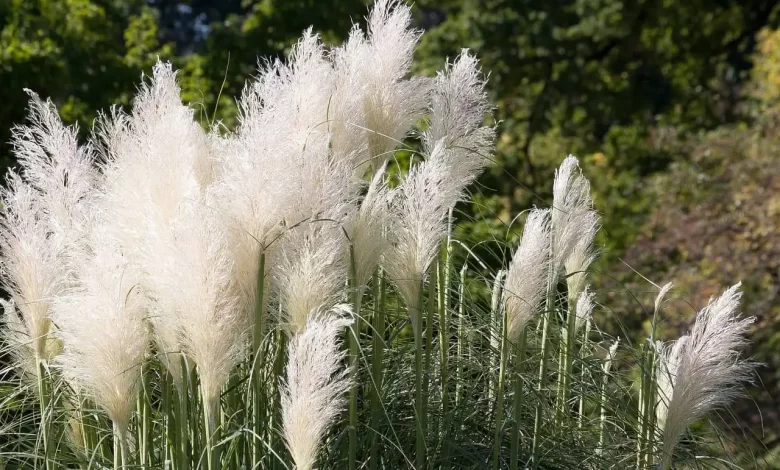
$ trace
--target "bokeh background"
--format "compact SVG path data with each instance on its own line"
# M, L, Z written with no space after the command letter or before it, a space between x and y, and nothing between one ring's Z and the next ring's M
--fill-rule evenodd
M430 75L465 46L476 52L489 76L488 89L495 107L499 136L495 161L474 190L474 202L460 209L461 236L496 270L501 261L493 249L480 252L483 240L513 242L512 219L524 209L550 200L553 169L569 152L579 156L593 187L596 206L603 216L602 257L594 272L601 305L597 321L602 328L639 342L649 327L649 310L658 285L672 280L677 286L664 314L662 338L671 339L684 332L706 300L740 279L744 283L744 313L757 316L752 354L762 364L756 384L731 412L714 417L713 424L742 444L737 450L772 468L780 468L780 90L780 0L416 0L414 9L417 26L425 31L415 62L416 71ZM204 126L219 119L229 128L236 122L235 98L256 69L259 58L281 58L309 24L331 44L344 40L353 22L362 22L368 7L364 0L0 0L0 172L14 165L9 129L26 117L26 87L56 102L66 123L78 123L85 137L93 118L114 103L127 107L144 70L148 74L157 58L171 61L178 70L184 98L195 107Z

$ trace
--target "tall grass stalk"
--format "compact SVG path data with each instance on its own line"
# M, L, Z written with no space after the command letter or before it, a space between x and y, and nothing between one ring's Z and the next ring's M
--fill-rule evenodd
M490 344L490 351L493 361L491 371L498 371L500 368L500 361L502 342L502 337L506 320L502 314L503 310L501 304L503 279L506 272L503 270L499 270L494 277L491 294L490 313L491 327L488 332ZM498 376L495 380L490 381L490 386L488 398L492 403L495 400L498 381Z
M35 360L38 400L40 416L40 431L43 448L43 452L44 466L46 470L50 470L52 466L50 450L50 416L53 414L49 408L50 397L48 380L46 374L46 367L42 359L36 355Z
M519 469L520 429L522 410L523 386L523 369L525 357L527 330L527 326L521 331L518 342L514 346L515 353L514 358L514 376L513 380L514 386L512 411L513 409L513 418L510 441L510 470L515 470Z
M424 369L423 356L423 317L420 307L423 303L424 283L420 280L419 297L416 306L407 306L407 310L417 309L414 315L410 310L409 317L417 323L413 329L415 352L415 420L416 436L415 453L416 470L424 470L426 467L426 460L425 455L426 449L424 425L422 415L424 411L424 402L426 398L424 395L423 380Z
M429 396L432 370L431 366L433 343L433 338L434 320L437 316L436 303L436 290L437 282L436 261L430 268L428 288L425 331L423 383L423 395L421 421L423 422L421 426L424 440L424 460L426 466L429 449L429 445L427 440L429 433Z
M619 337L610 347L607 352L607 356L602 365L602 372L600 392L599 409L600 420L599 423L599 443L597 449L597 454L602 456L605 448L607 416L608 388L610 376L610 371L616 355L617 349L619 345Z
M576 302L569 297L568 310L566 318L566 326L562 335L561 350L563 354L559 378L558 419L558 425L559 429L564 426L565 418L568 413L569 398L571 393L571 378L573 366L575 349L574 345L576 337L576 318L578 314L576 310Z
M493 470L498 470L500 465L500 454L503 440L504 418L504 394L505 374L507 365L508 355L510 345L507 337L508 331L508 323L506 315L500 315L503 318L502 327L499 333L501 338L500 343L499 369L496 388L495 413L495 424L492 463Z
M444 469L449 468L449 432L451 420L450 411L449 376L449 359L450 335L448 319L450 274L451 264L451 229L448 229L448 235L447 240L443 245L437 265L437 278L438 283L437 290L438 296L437 300L439 325L438 330L440 353L440 377L441 399L441 422L439 440L443 460L442 465ZM452 213L450 210L449 223L451 222Z
M381 268L375 272L372 284L374 304L374 312L372 318L372 350L371 363L372 389L373 393L371 399L371 439L369 465L370 470L375 470L379 468L380 450L380 425L383 411L382 399L383 366L385 343L385 316L386 294L386 281Z
M202 387L201 394L203 409L203 414L206 460L206 467L210 470L217 470L221 468L219 461L219 455L216 444L218 441L218 436L216 435L217 427L217 421L220 415L219 410L219 402L209 398Z
M252 427L255 438L251 440L251 447L252 467L257 468L262 460L264 449L262 439L264 435L266 416L265 410L266 400L266 392L264 368L264 359L262 353L262 347L265 337L266 324L265 277L265 267L266 257L265 250L261 248L259 259L256 283L256 293L254 315L254 326L252 338L252 354L253 360L251 370L252 377L251 388L251 405Z
M272 409L267 433L268 439L267 443L268 447L275 455L271 456L270 467L275 469L279 468L283 468L283 464L278 457L282 450L275 430L280 429L283 420L282 397L282 390L281 386L284 375L284 369L287 357L288 339L286 332L282 330L278 330L276 335L277 337L277 348L273 364L273 394L271 400Z
M152 431L151 424L150 407L148 389L148 370L142 367L140 376L141 380L140 391L138 395L137 402L138 415L141 419L138 427L138 463L142 468L151 464L150 440Z
M358 390L359 384L358 380L360 327L360 321L362 297L362 286L358 285L356 276L355 253L354 246L350 245L350 272L352 301L352 305L354 316L354 320L350 326L348 337L350 381L349 399L348 456L348 466L349 470L356 470L357 466L357 448L358 404Z
M180 385L177 390L176 413L177 434L176 465L176 470L189 470L190 456L188 443L190 435L188 428L189 416L190 416L188 408L190 384L189 373L186 356L181 352L180 359L180 370L181 376L180 381Z
M457 408L461 405L462 397L462 388L465 381L466 345L465 347L466 327L466 281L467 265L464 264L459 273L458 294L457 304L458 306L458 314L456 357L457 370L455 380L455 407Z
M585 412L585 402L586 394L584 389L584 385L586 382L587 367L582 367L580 374L580 383L583 388L580 393L578 400L578 411L577 420L579 429L582 429ZM587 358L590 353L590 347L589 340L591 325L591 320L587 320L585 323L584 330L580 352L580 356L583 360Z
M546 395L548 357L551 346L551 326L552 320L555 314L555 302L557 277L555 273L553 264L551 262L548 277L546 299L541 320L542 325L541 332L541 346L539 364L539 371L537 379L536 391L538 396L537 400L543 400ZM543 425L543 413L544 403L537 402L535 406L531 457L531 461L534 468L538 465L538 455L540 440L543 434L541 430ZM551 244L551 254L554 253Z

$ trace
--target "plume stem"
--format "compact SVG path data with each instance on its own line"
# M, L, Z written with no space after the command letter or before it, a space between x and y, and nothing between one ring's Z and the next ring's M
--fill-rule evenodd
M425 355L423 378L422 426L423 436L427 436L429 428L428 418L430 382L431 358L433 339L433 327L434 319L437 313L435 303L436 298L435 292L437 281L436 276L435 261L431 269L428 290L426 319L425 330L425 343L424 347ZM426 453L425 458L427 463L427 444L425 450Z
M457 362L455 388L455 408L458 408L461 402L462 388L462 384L465 374L464 359L466 348L464 343L466 331L465 318L465 287L466 271L467 265L464 264L460 272L459 278L458 295L458 329L456 350L457 358Z
M189 470L189 464L188 439L189 436L188 427L188 391L190 382L188 369L184 355L180 356L181 382L181 387L178 391L177 408L177 420L178 438L176 466L177 470Z
M420 311L420 307L423 301L424 281L420 280L418 299L415 306L408 306L410 318L415 320L416 324L413 329L415 346L415 402L416 424L416 470L425 470L425 437L422 417L423 411L423 383L422 379L423 373L423 358L422 315ZM416 314L413 314L412 310L416 310Z
M539 374L537 386L536 390L539 398L535 407L534 425L534 429L531 458L533 468L537 468L538 462L537 456L538 454L539 438L541 430L543 415L543 409L541 397L546 385L547 371L547 363L550 345L549 343L551 318L555 308L556 281L557 283L556 268L554 263L550 263L548 274L547 290L545 308L542 317L542 329ZM550 259L554 259L554 248L551 242L550 249Z
M382 411L381 396L382 385L385 326L385 298L386 282L383 272L380 267L375 273L372 285L373 289L374 306L373 325L372 383L373 395L371 405L371 427L373 431L372 435L370 451L369 470L377 470L379 463L379 428Z
M586 367L582 367L580 377L580 383L582 384L583 388L579 395L578 414L578 428L582 429L584 414L584 408L585 394L584 387L585 381ZM588 344L591 325L591 321L586 321L584 329L583 340L580 350L580 356L585 358L585 355L588 351Z
M50 424L48 419L47 410L49 403L49 397L46 376L46 368L38 350L36 348L36 371L37 387L40 411L40 430L42 437L45 469L50 470L52 462L50 460L49 444Z
M502 439L502 432L504 421L503 413L504 403L504 386L509 342L507 336L508 328L506 315L503 315L504 319L502 323L501 339L499 363L499 373L497 382L496 393L495 432L494 430L493 470L499 470L500 454Z
M148 386L146 374L148 366L141 366L141 387L137 400L138 410L141 421L139 428L139 444L138 448L139 454L139 463L142 468L151 464L151 453L149 446L151 436L150 407L147 391Z
M205 443L207 463L208 470L216 470L220 469L218 452L215 446L216 423L219 401L209 398L205 392L205 387L201 383L201 390L203 406L203 413L205 437Z
M559 380L559 395L558 426L560 430L563 426L563 422L567 413L569 399L571 391L571 377L573 368L574 354L574 345L576 338L576 332L577 302L575 298L569 297L568 306L569 305L566 326L566 333L563 337L563 343L561 346L563 353L563 363Z
M263 446L261 438L265 421L264 394L264 385L262 377L261 349L265 333L265 298L264 294L265 280L265 250L260 251L256 285L256 300L255 304L253 338L252 397L252 416L254 436L252 440L252 466L257 469L262 459Z
M128 443L126 426L116 422L113 423L114 445L114 468L115 470L119 468L127 468L128 464L129 448Z
M348 466L349 470L355 470L357 466L357 445L358 405L357 401L358 385L358 367L360 324L360 312L362 300L362 286L359 286L356 274L355 252L353 244L350 248L350 273L352 288L354 320L348 330L348 340L350 372L349 407L349 421L348 434L349 438L348 453Z
M449 428L451 420L449 408L449 350L450 338L447 320L447 309L449 305L448 291L450 278L450 262L451 246L450 239L451 223L449 224L447 242L443 244L438 265L439 272L437 277L439 334L440 356L442 421L441 427L442 469L446 470L449 466ZM450 222L452 213L450 210Z
M515 371L513 401L513 424L511 432L510 461L510 470L517 470L519 465L519 430L521 417L522 395L523 382L522 373L522 367L524 363L526 347L527 327L524 327L520 334L517 344L515 346L516 351L515 358Z

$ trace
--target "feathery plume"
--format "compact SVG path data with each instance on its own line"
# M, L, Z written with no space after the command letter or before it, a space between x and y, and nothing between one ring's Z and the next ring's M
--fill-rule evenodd
M749 380L753 370L753 364L739 357L739 352L746 344L746 335L754 317L739 319L738 311L741 294L739 283L726 290L719 298L713 300L698 314L691 333L664 347L661 352L658 385L657 421L663 432L661 468L667 468L671 461L672 455L681 434L690 423L715 409L723 407L740 394L742 382Z
M91 255L84 259L76 269L79 282L58 298L53 306L53 317L59 328L58 334L64 345L63 353L57 358L64 375L75 389L84 391L102 407L117 427L120 436L126 431L138 390L142 363L147 350L148 334L145 322L145 301L138 287L141 275L122 253L118 243L101 224L94 227L90 235Z
M421 32L411 28L412 17L410 7L400 0L378 0L369 15L367 34L355 26L344 46L333 51L332 57L336 71L336 80L329 115L332 132L334 150L355 157L354 166L359 177L368 169L381 168L404 137L423 114L428 104L430 79L418 77L406 79L411 66L414 50ZM356 135L363 135L363 139L355 139Z
M447 232L446 217L448 212L462 197L466 187L475 180L486 164L485 153L491 152L494 135L492 129L478 127L487 108L484 92L484 83L480 78L475 59L464 51L452 66L436 78L436 90L430 110L430 127L423 137L427 160L410 170L395 199L395 214L391 219L394 250L385 262L387 271L398 287L415 325L418 306L419 291L427 269L436 257L439 243Z
M549 266L550 220L550 210L533 209L528 215L520 243L509 266L504 289L505 314L508 318L508 338L514 342L538 310L546 291Z
M654 304L654 312L660 312L660 308L664 301L666 296L670 290L674 287L673 283L669 282L664 285L660 290L655 299Z
M90 198L96 183L97 173L94 164L94 154L90 145L82 146L78 145L78 126L64 126L53 103L49 100L43 101L32 91L26 90L31 98L29 104L30 108L27 125L17 126L12 130L12 146L21 170L21 176L38 193L41 215L52 235L63 238L65 245L72 245L84 234L87 214L85 202Z
M390 205L393 192L384 185L384 166L374 176L358 209L354 211L346 229L351 242L354 255L355 274L355 283L360 292L364 289L375 270L388 246L385 233L390 215Z
M2 259L2 276L3 288L8 291L18 314L7 317L14 330L7 330L17 347L15 353L22 361L19 365L29 361L36 365L37 360L50 359L46 354L48 338L52 325L50 315L50 305L53 299L62 289L65 281L58 258L63 246L62 239L55 237L50 238L47 224L41 219L38 193L15 173L10 171L6 185L0 193L3 215L0 227L0 255ZM25 355L29 356L28 360L21 359Z
M165 290L172 282L171 277L178 278L182 268L177 257L177 240L173 228L174 221L181 216L182 207L198 199L215 177L207 136L194 119L194 110L182 104L175 72L170 64L157 61L151 79L141 82L130 116L115 110L111 115L103 116L97 125L95 139L99 141L103 153L105 178L100 204L112 217L106 227L118 240L129 261L138 265L141 273L140 286L148 300L149 316L159 356L173 378L177 388L181 387L180 342L181 325L175 313L179 307L171 298L171 290Z
M481 75L476 58L464 49L453 63L448 63L444 71L439 73L435 79L430 109L429 126L423 135L425 153L433 156L435 145L442 143L447 151L439 154L449 162L453 179L473 181L489 163L495 138L495 130L489 127L480 127L489 108L486 94L484 90L485 82Z
M240 309L232 275L232 264L227 247L227 239L216 214L201 201L194 201L183 208L180 215L173 221L172 230L174 243L168 248L168 255L175 261L172 265L173 271L164 273L157 290L173 309L178 333L183 349L197 368L204 396L205 402L213 406L218 403L221 389L226 384L231 370L242 356L247 329L244 315ZM215 416L209 416L211 423Z
M598 224L587 224L585 232L578 235L581 237L570 254L566 259L564 265L566 275L568 296L571 301L577 300L585 287L587 279L587 271L590 266L597 256L593 248L593 240L598 230Z
M581 252L572 260L572 264L580 264L580 266L573 266L574 270L581 268L582 262L588 260L592 239L598 229L599 217L592 207L589 182L581 173L576 157L570 155L563 162L555 174L553 190L552 227L552 262L556 280L564 265L583 239L588 240L580 248Z
M391 238L392 248L384 259L383 266L394 281L404 302L408 309L414 325L419 311L419 298L421 286L426 273L438 254L440 241L446 236L447 230L446 220L449 209L461 198L466 182L453 179L448 171L448 166L442 158L432 158L412 168L393 201L389 233ZM435 154L444 152L444 145L436 145Z
M620 340L619 336L612 344L607 351L603 366L604 371L608 374L611 369L612 364L615 360L618 347L619 347Z
M222 142L226 152L221 158L221 174L214 186L215 204L225 216L226 224L230 229L230 247L245 310L250 313L255 311L258 275L274 280L288 276L274 271L276 262L265 262L265 273L259 273L260 258L267 254L277 256L279 262L291 266L296 257L292 252L305 252L313 247L290 248L293 238L297 244L309 236L291 233L318 231L303 226L325 224L317 219L340 223L351 210L352 201L359 185L352 178L351 163L333 155L327 123L333 85L333 69L317 36L307 31L291 53L287 65L277 61L261 69L259 78L246 88L239 103L241 123L235 135ZM283 236L276 245L284 244L286 248L277 248L275 253L269 253L270 245Z
M595 296L595 293L589 292L589 286L586 286L584 290L580 294L577 300L576 308L575 331L579 331L584 326L591 321L594 304L593 300Z
M275 282L278 288L285 317L285 325L293 332L302 331L308 323L312 312L327 310L337 302L339 290L343 287L346 271L344 238L339 230L325 229L309 234L303 234L294 230L289 233L289 237L281 250L279 265L276 271Z
M345 328L351 324L349 308L345 306L339 306L329 313L314 311L309 316L309 320L301 331L293 336L288 346L288 364L286 370L286 377L282 386L282 425L284 438L298 470L310 470L314 467L318 448L328 428L341 411L344 401L344 395L349 385L347 371L342 364L345 354L340 345L339 338Z
M2 266L0 277L3 287L11 295L11 303L6 305L7 317L4 333L22 370L29 371L37 360L50 361L60 348L49 335L53 328L50 317L50 305L54 298L73 281L69 264L80 250L81 240L86 228L88 213L87 206L90 201L96 178L91 147L78 146L77 127L64 127L51 100L43 101L34 93L27 90L31 97L28 124L15 127L12 132L12 146L20 166L20 173L10 172L6 179L7 185L0 192L0 201L3 207L0 222L0 259Z

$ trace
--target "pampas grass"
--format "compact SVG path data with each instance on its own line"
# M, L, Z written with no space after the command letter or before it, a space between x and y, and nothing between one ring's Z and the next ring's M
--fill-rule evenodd
M508 327L508 337L513 343L517 342L527 326L537 313L546 292L547 286L546 282L549 265L550 223L549 210L543 209L534 209L527 217L521 241L509 266L504 286L505 313L507 317Z
M739 301L741 297L740 284L736 284L708 304L698 315L690 333L663 348L660 356L661 366L659 378L659 400L656 413L662 436L661 469L670 467L675 447L681 434L690 423L715 409L724 407L741 393L741 384L752 377L753 364L739 357L739 351L745 347L747 332L754 318L738 318Z
M660 465L669 468L678 441L690 424L731 401L753 365L739 358L751 320L737 318L737 285L702 310L690 334L656 351L656 330L666 286L657 299L651 336L639 352L627 340L616 363L617 342L600 329L596 306L605 300L589 280L600 221L577 159L569 155L554 174L552 206L529 211L518 246L484 246L514 253L509 263L497 270L458 240L459 204L468 200L468 190L490 161L495 139L483 73L475 56L464 49L434 77L410 77L412 57L421 32L411 28L411 9L398 0L379 0L369 15L365 32L356 24L343 46L330 47L308 29L286 59L264 62L238 99L239 124L234 130L213 122L205 129L182 101L174 67L161 61L142 79L131 109L112 108L98 119L86 144L80 145L76 128L63 126L52 103L31 96L29 123L15 128L13 145L20 167L10 172L1 193L0 274L9 298L3 301L3 340L14 361L0 384L0 455L13 468L123 467L188 469L351 468L608 468L634 461L639 469L651 465L660 438ZM639 371L639 397L635 397L630 373ZM412 158L407 162L394 158L397 148Z
M128 462L128 429L141 380L141 370L148 347L148 337L142 293L137 289L140 274L121 253L118 243L97 226L91 234L93 253L86 257L77 268L78 285L67 290L54 304L54 319L59 328L57 335L63 341L63 354L56 359L62 369L63 376L73 389L86 393L104 410L113 423L115 438L120 446L114 450L116 456L120 450L123 466Z
M295 464L295 468L301 470L310 470L314 468L319 446L329 427L338 416L344 403L344 395L349 385L346 371L341 364L344 353L339 347L338 337L344 327L350 325L351 319L346 316L349 312L348 308L340 306L330 312L314 311L304 328L293 336L288 346L288 360L282 392L282 422L284 438Z

